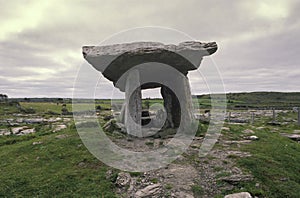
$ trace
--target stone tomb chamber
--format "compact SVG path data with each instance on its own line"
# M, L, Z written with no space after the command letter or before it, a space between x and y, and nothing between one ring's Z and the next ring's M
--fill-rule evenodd
M185 128L190 126L194 118L194 112L189 81L187 75L189 71L198 69L204 56L209 56L217 51L217 44L214 42L205 43L193 41L188 41L175 45L171 44L167 45L155 42L139 42L118 44L103 46L83 46L83 56L95 69L102 73L104 77L113 82L114 86L125 93L125 101L121 113L122 117L122 121L126 128L126 133L139 137L149 136L142 131L143 125L150 125L149 120L145 120L151 115L142 109L142 94L141 90L148 89L160 88L160 92L163 99L164 113L155 117L163 124L158 128L167 129L180 129L185 130Z

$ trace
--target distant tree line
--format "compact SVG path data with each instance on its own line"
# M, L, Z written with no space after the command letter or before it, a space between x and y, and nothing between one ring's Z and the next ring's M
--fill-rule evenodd
M7 102L8 100L8 96L5 94L0 94L0 101L3 102Z

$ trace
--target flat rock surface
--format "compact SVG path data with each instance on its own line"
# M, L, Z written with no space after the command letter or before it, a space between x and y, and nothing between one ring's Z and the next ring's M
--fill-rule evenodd
M239 192L241 193L236 193L228 195L227 195L223 198L251 198L253 197L249 194L251 193L245 192Z
M146 68L141 74L141 78L145 79L145 78L158 75L162 73L162 64L165 68L164 64L174 68L185 75L187 75L188 71L197 69L199 67L203 57L213 54L217 51L217 44L214 42L204 43L193 41L188 41L177 44L179 45L170 44L166 45L162 43L154 42L139 42L118 44L103 46L83 46L82 52L85 59L96 69L101 72L104 76L115 84L122 91L124 91L124 83L116 83L122 75L135 66L145 64ZM158 86L153 84L149 87L145 86L142 88L154 88ZM145 76L142 75L146 72Z

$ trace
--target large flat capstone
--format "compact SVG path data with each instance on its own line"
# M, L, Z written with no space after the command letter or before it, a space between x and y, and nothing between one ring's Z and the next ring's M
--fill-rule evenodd
M114 83L121 91L125 91L125 83L117 83L121 76L129 70L138 65L145 63L161 63L173 67L186 76L188 71L197 69L199 67L203 57L211 55L217 51L217 44L214 42L204 43L192 41L186 41L188 42L183 42L177 45L172 44L166 45L156 42L139 42L118 44L103 46L83 46L83 56L95 69L99 71L108 79ZM160 87L160 84L149 84L142 85L142 89ZM149 68L151 75L155 75L161 73L161 71L153 66L153 68ZM143 78L143 73L141 73L141 78ZM147 75L149 75L148 71Z

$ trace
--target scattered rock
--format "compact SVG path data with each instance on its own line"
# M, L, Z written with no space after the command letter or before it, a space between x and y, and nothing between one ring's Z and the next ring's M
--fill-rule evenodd
M162 185L160 184L152 184L154 185L150 185L136 192L135 195L136 198L147 198L145 197L157 198L161 197L162 191Z
M300 134L280 134L283 136L295 141L300 141Z
M1 129L0 132L0 136L5 135L9 135L12 133L7 129Z
M83 162L80 162L76 165L79 167L85 167L87 165Z
M14 134L18 134L23 130L30 128L26 126L21 126L23 127L17 127L11 128L11 132Z
M23 135L33 133L35 133L35 129L33 128L31 129L27 129L23 130L18 134L16 135Z
M44 119L42 118L34 118L30 119L25 119L24 122L28 124L40 124L44 122Z
M259 140L259 138L258 137L253 135L253 136L246 137L245 139L255 141L255 140Z
M65 122L69 122L73 119L69 118L63 118L63 121Z
M105 177L106 177L107 180L110 180L112 178L113 172L110 168L106 173Z
M221 130L228 131L230 131L230 128L228 127L222 127Z
M198 143L193 143L195 144L191 144L190 147L194 149L200 149L202 145Z
M233 156L242 157L250 157L251 155L251 154L247 152L237 151L227 151L226 153L228 158L228 156L230 156L235 155Z
M11 129L12 134L19 135L23 135L33 133L35 132L35 129L34 128L30 128L27 126L23 126L21 127L17 127L11 128Z
M205 138L201 137L196 137L196 136L192 139L198 141L200 140L203 140Z
M230 123L248 123L248 120L247 119L237 118L235 119L230 119Z
M300 130L294 130L293 133L296 134L300 134Z
M33 142L32 145L38 145L44 143L40 141L37 142Z
M280 126L281 124L281 123L274 121L270 122L269 122L266 124L273 126Z
M115 130L120 131L124 130L125 128L126 127L122 124L120 123L116 123L118 122L114 119L112 119L110 120L103 125L103 129L106 131L110 132L114 132Z
M235 141L237 140L229 141L224 140L222 141L223 145L225 145L226 146L236 144L239 146L241 144L248 144L252 142L251 140L245 140Z
M69 137L69 135L63 134L55 136L55 138L60 139L64 139L68 137Z
M57 122L62 120L62 118L58 117L56 118L50 118L47 120L45 120L49 123Z
M121 172L118 174L118 176L116 180L116 185L120 187L124 187L130 184L131 178L130 174L129 173Z
M229 183L233 185L235 185L241 182L243 182L252 181L253 179L254 178L250 175L230 175L232 176L223 177L219 179L225 182Z
M223 198L252 198L251 194L247 192L239 192L241 193L236 193L227 195Z
M171 195L172 197L185 198L194 198L194 196L185 192L181 191L180 192L172 193Z
M103 120L106 121L108 121L114 119L114 116L112 115L108 115L104 116Z
M242 173L241 169L240 169L237 167L233 167L231 171L233 174L241 174Z
M254 134L255 132L254 131L250 129L247 129L243 131L243 133L250 134Z
M64 124L60 124L58 125L54 125L54 127L53 132L57 132L63 129L66 129L68 127Z

